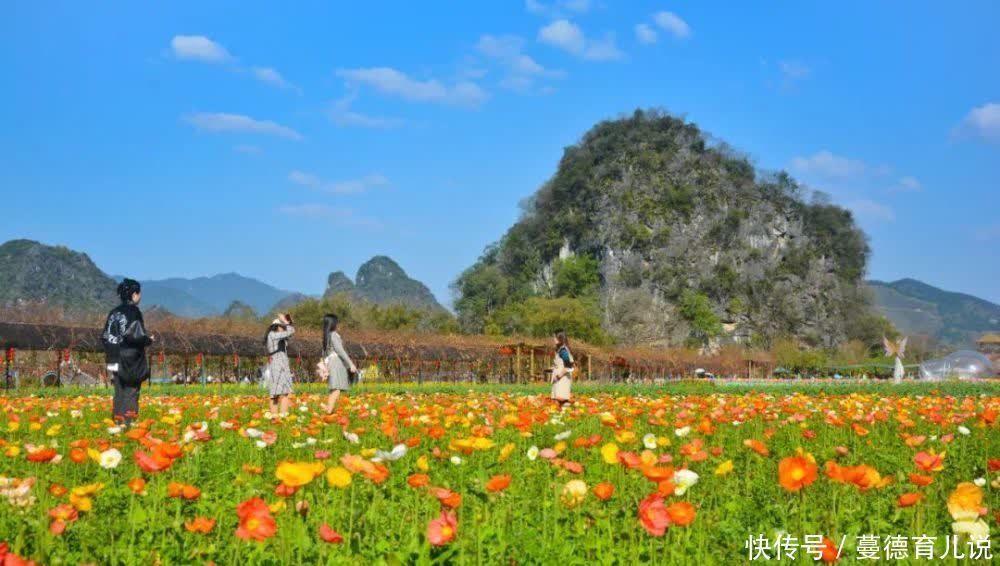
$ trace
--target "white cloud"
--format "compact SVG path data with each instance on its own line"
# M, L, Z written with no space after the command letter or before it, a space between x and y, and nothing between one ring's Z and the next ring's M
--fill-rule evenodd
M887 206L868 199L859 199L847 203L848 208L860 216L866 218L873 220L892 221L895 217L895 213L891 208Z
M352 210L323 204L302 204L300 205L286 205L278 207L277 211L282 215L319 219L328 219L344 225L355 226L377 229L382 227L382 224L375 220L369 218L357 216Z
M362 178L331 182L325 181L315 175L297 170L292 170L287 177L291 182L314 189L334 194L355 194L365 192L372 188L388 184L388 179L378 174L369 175Z
M566 19L559 19L538 30L538 40L563 50L587 60L598 61L608 61L622 58L623 54L615 44L615 38L613 34L606 34L604 38L599 40L588 39L579 26Z
M268 120L258 120L245 115L222 113L196 113L184 117L185 120L199 130L214 132L238 132L273 135L295 140L302 140L303 136L295 130Z
M624 56L623 52L616 46L614 33L607 33L603 39L597 40L588 40L588 45L583 55L584 59L595 61L610 61L620 59Z
M989 142L1000 142L1000 103L991 102L970 110L953 133L961 137L970 137Z
M643 23L635 25L634 29L636 37L641 43L648 44L653 44L657 42L658 37L655 30L647 24Z
M489 95L474 82L466 80L447 85L433 79L423 81L414 79L402 72L388 67L374 67L372 68L342 69L337 71L337 75L343 78L352 86L369 86L382 94L416 102L432 102L460 106L475 107L480 105L488 99Z
M662 29L672 34L675 38L682 39L689 37L691 34L691 30L688 24L682 19L674 13L667 11L662 11L655 14L653 17L654 22Z
M866 166L863 161L837 156L826 150L821 150L813 155L806 157L796 157L791 161L790 166L793 170L808 174L814 174L826 177L844 178L862 176L866 171Z
M586 41L583 32L578 26L567 20L558 20L540 29L538 36L539 41L544 42L569 52L576 54L582 53L586 45Z
M366 115L352 110L351 106L357 95L352 94L333 102L327 109L327 116L337 125L343 127L358 127L380 129L390 129L399 127L404 125L404 121L400 119L387 117Z
M175 57L184 60L193 60L211 63L226 63L232 61L232 57L224 47L204 36L190 36L176 35L171 42L171 48Z
M500 62L506 69L507 73L500 83L502 87L519 92L531 92L536 77L555 78L563 78L566 74L562 71L547 69L531 57L523 53L525 41L520 37L512 35L495 36L491 35L482 35L477 44L477 49L486 56Z
M279 88L293 90L301 93L299 88L288 82L276 69L265 67L252 67L251 71L256 79L263 82Z

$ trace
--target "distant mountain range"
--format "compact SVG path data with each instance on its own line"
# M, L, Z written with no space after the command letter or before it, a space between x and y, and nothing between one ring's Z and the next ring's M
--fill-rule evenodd
M235 300L251 308L257 314L267 313L278 303L287 297L299 294L290 291L282 290L257 280L234 273L227 273L208 277L188 278L171 278L159 280L141 280L143 291L143 303L150 305L159 305L178 316L193 317L218 316L226 312Z
M14 307L38 304L60 307L71 313L104 312L116 303L115 288L121 277L110 277L100 270L86 254L61 246L50 246L29 240L13 240L0 245L0 307ZM905 335L930 335L945 345L970 346L985 332L1000 332L1000 305L966 294L946 291L912 279L903 279L894 282L868 281L876 307ZM279 289L255 279L231 273L209 277L164 279L142 281L145 308L187 317L222 316L238 317L260 316L274 310L285 309L311 297L300 293ZM354 281L340 271L329 274L325 297L348 292L354 299L382 304L400 303L419 308L444 309L425 285L409 277L395 261L385 256L376 256L360 267Z
M971 346L983 333L1000 331L1000 305L967 294L945 291L914 279L902 279L894 282L869 281L868 284L873 293L875 306L883 314L904 334L932 336L943 344L959 346Z
M62 246L50 246L30 240L12 240L0 246L0 306L13 307L40 304L60 307L71 313L105 311L118 302L114 289L123 276L107 276L87 255ZM312 297L301 293L280 289L255 279L231 272L208 277L141 280L144 306L148 310L156 307L159 315L171 314L184 317L225 316L239 318L262 315L275 310L283 310ZM361 266L356 277L357 285L340 271L328 277L328 296L341 291L350 293L355 299L380 304L402 303L413 307L443 309L426 285L409 277L395 261L385 256L376 256Z

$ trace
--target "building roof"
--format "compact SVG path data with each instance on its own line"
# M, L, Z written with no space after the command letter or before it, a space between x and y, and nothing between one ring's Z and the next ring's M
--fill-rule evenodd
M994 333L987 333L977 340L977 344L1000 344L1000 334Z

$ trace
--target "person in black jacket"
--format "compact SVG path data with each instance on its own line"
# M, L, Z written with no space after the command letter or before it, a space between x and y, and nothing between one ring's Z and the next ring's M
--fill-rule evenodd
M102 340L105 348L107 368L114 386L114 393L112 410L115 421L130 426L138 414L138 401L141 384L150 377L150 370L144 349L153 342L153 336L147 335L141 312L138 307L141 297L141 287L137 281L126 278L118 285L117 292L122 302L109 313L102 335Z

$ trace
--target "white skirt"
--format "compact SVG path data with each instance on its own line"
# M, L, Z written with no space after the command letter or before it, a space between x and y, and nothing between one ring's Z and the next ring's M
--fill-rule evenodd
M570 400L571 396L571 386L572 382L571 375L567 374L557 380L552 384L551 395L551 399L566 401Z

